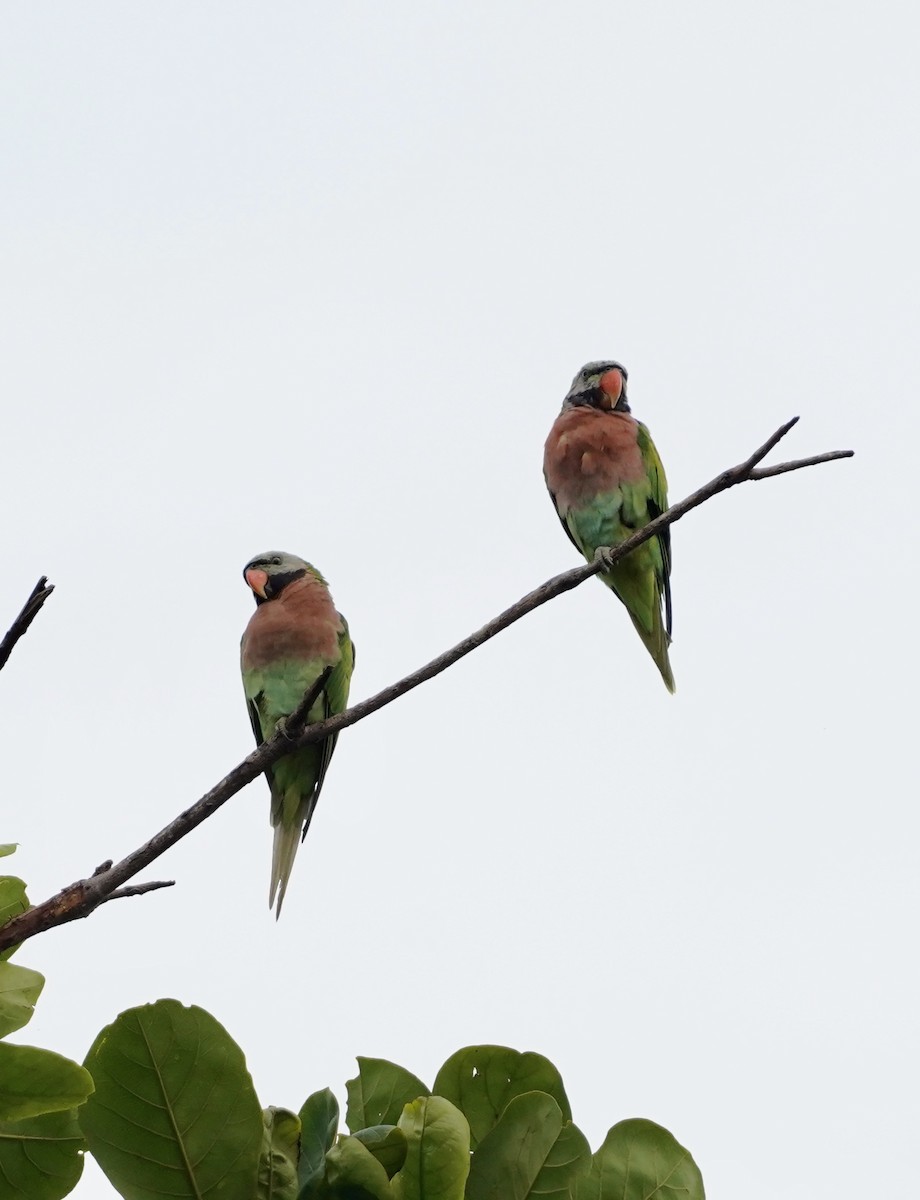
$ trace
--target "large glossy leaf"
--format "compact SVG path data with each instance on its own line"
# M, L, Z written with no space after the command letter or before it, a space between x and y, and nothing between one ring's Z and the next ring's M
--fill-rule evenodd
M397 1124L405 1105L416 1098L430 1095L428 1087L409 1071L386 1060L358 1056L359 1076L346 1082L347 1094L346 1125L351 1132L381 1124Z
M381 1163L390 1179L404 1165L408 1146L406 1136L400 1128L390 1125L380 1125L357 1131L354 1135L374 1156Z
M76 1110L70 1110L46 1113L17 1122L0 1122L0 1194L7 1200L60 1200L75 1187L82 1173L84 1140L76 1118Z
M13 843L11 844L0 844L0 857L8 856L15 852L15 851L19 843Z
M338 1200L392 1200L393 1194L384 1168L356 1137L341 1136L326 1156L326 1185L329 1191L322 1193Z
M631 1119L620 1122L610 1129L604 1142L594 1155L589 1172L578 1179L577 1200L705 1200L701 1174L690 1154L668 1131L653 1122L643 1119Z
M326 1088L310 1095L300 1110L299 1117L301 1124L301 1147L298 1171L298 1181L301 1188L308 1189L323 1179L325 1170L325 1156L334 1144L338 1127L339 1115L338 1102L330 1089Z
M591 1158L590 1148L583 1134L570 1122L565 1122L560 1107L552 1097L543 1092L530 1092L511 1100L496 1125L482 1141L473 1156L465 1200L528 1200L538 1197L542 1200L569 1200L571 1186L580 1168L586 1167Z
M0 960L0 1037L4 1037L28 1023L34 1013L34 1006L44 985L44 977L36 971Z
M446 1099L436 1095L418 1099L406 1105L398 1123L407 1140L407 1155L404 1165L391 1181L395 1200L462 1200L470 1166L469 1127L462 1113Z
M545 1092L556 1100L566 1121L571 1120L571 1111L560 1074L549 1060L534 1052L521 1052L502 1046L483 1045L464 1048L450 1057L439 1071L433 1089L435 1094L447 1098L461 1110L469 1123L473 1149L489 1133L509 1102L518 1095L533 1091Z
M26 893L26 886L23 880L13 876L0 876L0 925L4 924L15 916L27 910L30 906ZM0 960L8 960L18 947L19 943L0 952Z
M187 1200L252 1200L255 1191L263 1130L262 1113L241 1051L226 1031L210 1014L194 1006L186 1008L172 999L126 1011L100 1033L85 1059L97 1089L79 1116L89 1148L112 1183L126 1200Z
M49 1050L1 1042L0 1047L0 1120L17 1121L44 1113L71 1109L81 1104L93 1090L93 1078L78 1064Z
M297 1200L298 1189L297 1170L301 1126L298 1116L285 1109L270 1107L263 1111L263 1139L258 1173L257 1200Z

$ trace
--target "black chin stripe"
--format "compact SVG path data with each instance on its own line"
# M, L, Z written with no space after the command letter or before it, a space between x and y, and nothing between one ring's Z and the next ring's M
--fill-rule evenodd
M621 393L619 400L613 408L608 407L609 402L606 396L598 386L583 391L572 397L569 403L575 405L593 407L599 410L606 411L620 412L630 414L631 410L625 394Z
M577 393L570 398L570 403L577 406L588 406L597 408L601 407L602 392L598 386L593 388L585 389Z
M306 569L300 569L291 572L281 573L277 573L273 575L269 575L265 590L266 590L266 598L270 599L275 598L291 583L306 576Z

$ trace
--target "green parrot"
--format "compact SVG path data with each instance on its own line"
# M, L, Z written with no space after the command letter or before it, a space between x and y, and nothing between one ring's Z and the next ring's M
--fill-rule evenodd
M258 745L273 736L279 723L290 715L328 667L333 669L309 713L308 722L321 720L345 710L356 653L344 618L336 610L325 579L314 567L295 555L274 551L258 555L247 564L242 575L256 598L256 607L241 640L241 671L252 726ZM306 746L277 760L266 772L271 794L271 821L274 837L269 904L280 914L299 843L305 838L338 737L333 734L321 742Z
M667 508L667 482L662 464L647 428L632 416L627 399L627 370L615 361L588 362L575 377L545 444L544 475L550 495L567 535L589 562L599 547L616 546ZM671 639L672 618L670 585L671 555L669 527L639 547L611 569L598 576L625 604L637 632L654 660L669 691L676 690L667 652Z

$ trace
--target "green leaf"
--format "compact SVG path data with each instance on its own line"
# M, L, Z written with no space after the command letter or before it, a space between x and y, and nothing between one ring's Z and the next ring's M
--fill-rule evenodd
M392 1200L393 1195L385 1170L372 1154L357 1138L343 1135L331 1149L326 1157L326 1183L329 1190L324 1194L343 1200Z
M610 1129L604 1142L593 1157L590 1170L577 1181L577 1200L677 1200L704 1200L703 1182L698 1168L687 1150L676 1141L668 1131L651 1121L643 1119L631 1119L620 1122Z
M419 1097L430 1095L429 1088L410 1072L386 1060L358 1056L359 1076L346 1082L347 1094L346 1124L350 1132L380 1124L396 1124L406 1104Z
M301 1146L298 1170L298 1181L302 1190L323 1180L325 1169L325 1157L335 1142L339 1119L339 1107L336 1099L329 1088L310 1094L299 1112L301 1125Z
M124 1012L98 1035L85 1060L97 1089L80 1113L80 1122L90 1150L115 1188L128 1200L146 1200L167 1196L173 1200L253 1200L264 1128L261 1110L241 1051L223 1027L209 1014L196 1006L185 1007L175 1000L162 1000Z
M2 1042L0 1046L0 1121L18 1121L44 1113L71 1109L83 1103L93 1090L93 1082L89 1074L79 1064L48 1050Z
M10 844L0 844L0 857L4 857L13 854L18 846L18 843L12 843Z
M26 894L26 886L23 880L12 876L0 876L0 927L4 924L30 907ZM0 952L0 961L9 959L18 947L19 943Z
M263 1111L263 1140L258 1175L257 1200L297 1200L298 1191L297 1170L301 1124L299 1118L293 1113L282 1108L270 1107Z
M404 1167L393 1177L392 1186L396 1200L462 1200L466 1181L470 1170L470 1137L468 1124L462 1113L447 1100L436 1095L429 1097L421 1097L406 1105L398 1124L408 1140L407 1155Z
M583 1134L570 1122L564 1122L561 1109L553 1097L541 1092L531 1092L515 1098L508 1104L496 1125L482 1141L473 1156L465 1200L529 1200L535 1196L543 1200L569 1200L571 1186L580 1169L586 1168L591 1159L590 1148Z
M63 1111L50 1112L15 1122L0 1121L0 1192L6 1200L62 1200L76 1185L82 1173L84 1142L77 1120L75 1108Z
M391 1125L380 1125L356 1131L354 1135L369 1150L385 1169L388 1177L392 1178L395 1173L400 1170L405 1161L408 1147L406 1136L399 1127Z
M44 985L44 977L36 971L0 960L0 1038L4 1037L28 1023L34 1013L34 1006Z
M508 1103L517 1096L534 1091L545 1092L556 1100L566 1121L571 1120L571 1111L560 1074L549 1060L534 1052L521 1053L508 1047L484 1045L464 1048L452 1055L439 1070L433 1089L435 1094L446 1098L458 1107L468 1120L471 1133L471 1144L474 1149L495 1125Z

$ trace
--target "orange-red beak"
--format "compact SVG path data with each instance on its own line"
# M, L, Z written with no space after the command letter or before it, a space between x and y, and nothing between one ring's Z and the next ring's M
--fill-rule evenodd
M268 575L264 570L256 568L251 568L244 572L245 581L255 594L262 599L266 599L265 589L268 581Z
M618 368L612 368L603 374L598 381L598 386L610 402L604 407L614 408L619 401L623 390L623 377Z

